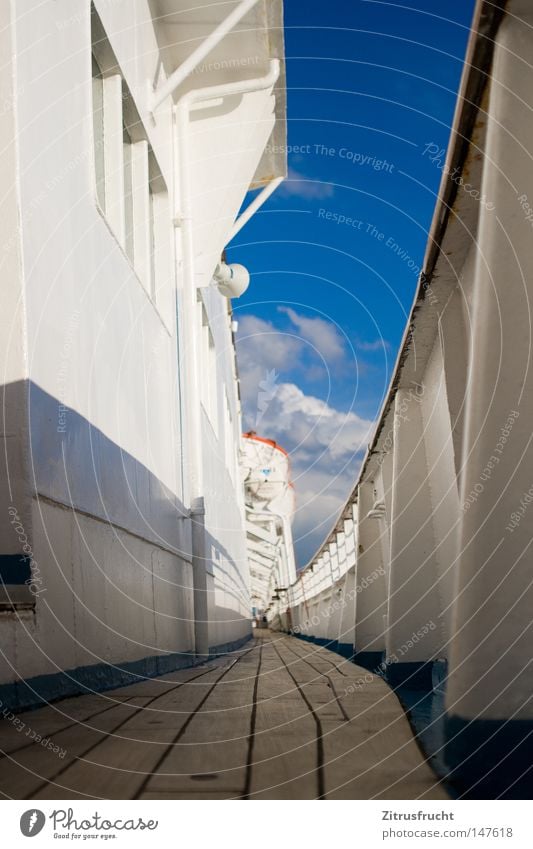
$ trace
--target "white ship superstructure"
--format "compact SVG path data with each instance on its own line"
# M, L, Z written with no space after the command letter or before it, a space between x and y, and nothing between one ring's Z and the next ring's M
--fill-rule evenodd
M230 297L245 286L248 274L223 257L224 248L285 175L284 158L267 152L285 148L283 33L280 2L205 3L164 0L17 2L2 3L0 93L3 306L1 359L3 384L2 475L0 522L0 639L3 649L0 672L6 704L19 706L70 692L111 685L177 667L240 644L250 636L250 603L242 486L237 458L241 428ZM239 210L249 189L258 189L252 206L239 218Z

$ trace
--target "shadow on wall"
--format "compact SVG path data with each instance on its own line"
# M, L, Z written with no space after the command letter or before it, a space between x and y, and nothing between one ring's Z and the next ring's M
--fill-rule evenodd
M5 708L20 710L62 697L121 686L197 663L194 647L194 612L190 521L182 501L157 476L83 417L33 384L22 381L3 386L4 423L0 501L0 572L3 594L0 598L0 639L4 651L0 663L0 700ZM221 621L223 638L211 644L211 655L234 651L250 637L250 625L230 608L245 588L238 587L233 579L223 597L212 597L213 622ZM207 541L223 554L234 576L236 570L230 556L210 534Z

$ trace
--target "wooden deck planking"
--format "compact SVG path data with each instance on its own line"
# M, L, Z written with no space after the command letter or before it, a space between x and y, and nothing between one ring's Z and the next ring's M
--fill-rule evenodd
M193 716L184 734L169 749L156 774L147 783L144 792L171 792L196 797L204 792L238 796L243 794L247 778L247 766L255 681L259 660L259 653L256 648L243 654L226 673L204 702L201 711Z
M254 643L238 654L198 667L145 681L98 696L83 696L18 716L20 720L67 751L64 759L35 743L27 745L10 722L0 722L0 748L12 754L0 759L0 792L11 798L58 798L291 799L448 798L422 756L400 704L383 680L328 650L280 634L258 631Z
M144 682L141 689L145 693L143 708L130 715L114 733L102 740L85 756L73 761L50 789L45 788L34 798L58 798L73 797L129 798L134 797L144 781L150 776L162 754L175 738L203 698L208 690L218 679L225 668L219 665L208 669L199 677L199 671L193 676L186 676L185 680L175 679L173 684L167 677L166 689L159 688L157 680ZM139 691L141 685L134 685L135 691Z
M142 705L139 699L134 703L121 703L89 720L82 726L75 726L57 733L50 734L51 741L67 753L61 758L50 749L36 743L20 751L12 753L0 761L0 791L12 798L20 799L33 797L38 791L43 783L53 781L58 774L62 773L66 765L74 761L90 747L107 740L116 728L130 717L132 710ZM31 723L31 716L26 720Z
M271 799L282 798L307 799L316 797L317 785L316 771L317 759L316 725L306 705L271 644L266 642L262 648L261 673L258 687L249 799Z
M34 710L16 716L17 726L8 721L0 722L0 758L5 754L33 745L34 734L46 737L72 726L90 719L116 706L131 699L130 695L123 695L120 699L116 697L110 698L105 695L90 695L62 700L56 704ZM13 728L20 728L14 736Z
M298 652L303 661L291 664L291 669L310 699L322 723L326 798L351 799L385 798L392 799L417 797L424 794L424 798L442 799L448 796L436 781L430 768L422 758L406 717L394 694L381 678L351 664L355 674L348 674L347 668L328 668L329 657L324 657L325 648L309 652ZM322 674L330 681L349 720L344 728L324 712L324 696L316 685L318 668L325 670ZM287 659L290 655L282 643L283 656ZM296 650L292 643L289 648Z

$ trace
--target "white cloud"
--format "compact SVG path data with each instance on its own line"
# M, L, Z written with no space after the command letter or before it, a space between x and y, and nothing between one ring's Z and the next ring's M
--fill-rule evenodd
M289 168L286 180L283 182L278 190L278 194L289 196L296 196L308 199L319 199L333 196L334 190L333 185L312 180L305 175L292 168Z
M343 337L333 322L317 317L311 318L300 314L290 307L280 306L278 310L286 314L292 323L300 332L303 338L313 345L326 361L338 361L344 358L346 352Z
M301 341L293 335L283 332L272 323L253 315L244 315L239 321L238 335L240 343L246 340L246 351L249 357L256 356L264 368L275 368L280 369L287 366L288 358L298 353L302 345Z
M348 495L355 483L363 455L371 435L373 423L360 417L356 413L337 410L319 398L305 394L301 388L292 383L279 383L261 415L258 424L261 434L275 439L290 453L293 479L296 493L296 513L293 528L298 563L303 566L320 545L334 523Z
M253 316L244 316L239 323L239 368L243 399L243 425L279 442L291 455L292 474L296 490L296 513L294 525L294 536L300 565L304 565L329 532L356 480L363 454L371 437L373 422L358 416L356 412L339 410L314 395L308 394L294 382L283 378L290 370L291 378L301 365L306 346L304 340L278 330L272 323ZM330 325L321 319L302 319L313 323L305 328L307 335L326 332ZM340 358L339 341L333 334L326 343L330 359ZM292 311L285 310L294 324L302 318Z
M386 351L390 349L390 343L383 338L381 338L371 341L358 340L355 347L359 350L367 352L380 351Z
M246 402L255 404L263 381L268 380L273 370L277 375L299 363L303 342L295 336L281 331L271 323L252 315L245 315L239 321L238 344L239 371L243 397Z
M297 500L297 509L293 524L293 537L297 554L298 567L304 567L318 550L336 522L351 488L350 482L346 481L346 491L342 496L337 494L324 492L319 494L308 492L298 493Z
M349 494L353 489L358 476L363 457L362 453L335 461L325 453L312 468L296 458L293 467L293 476L296 481L296 511L293 524L293 534L299 566L304 566L318 550L336 522Z
M332 459L336 460L353 455L363 450L368 441L372 422L363 419L353 412L343 412L331 407L324 401L311 395L306 395L303 390L293 383L281 383L263 420L265 426L271 426L279 433L278 441L285 439L291 450L303 451L307 455L315 456L322 451L326 451Z

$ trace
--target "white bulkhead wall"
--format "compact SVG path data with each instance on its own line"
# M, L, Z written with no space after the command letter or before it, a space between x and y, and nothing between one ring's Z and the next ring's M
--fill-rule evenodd
M498 32L491 85L482 189L496 210L480 209L478 248L473 285L472 354L466 416L461 505L460 567L454 620L456 636L452 646L451 669L447 698L450 712L466 720L529 720L533 719L530 627L533 598L531 575L531 518L528 514L533 482L533 453L531 435L533 412L533 390L530 352L531 342L531 307L533 271L531 220L527 218L533 202L533 171L531 167L533 132L532 12L530 3L512 2Z
M199 304L203 306L208 319L214 345L210 367L214 368L215 412L212 416L202 404L202 470L208 544L211 548L212 557L207 559L207 575L209 610L209 642L211 646L223 645L245 636L250 630L250 593L249 574L246 550L245 521L240 476L238 469L238 447L240 443L241 415L236 389L234 359L227 299L214 290L203 290ZM209 380L209 376L202 372L201 381ZM230 429L230 441L226 437L226 428Z
M111 660L135 660L169 649L186 653L194 650L186 588L191 582L186 528L176 517L181 503L180 432L174 308L168 304L168 289L175 290L175 280L166 280L166 304L158 292L153 300L119 242L120 234L97 206L94 167L90 4L57 3L17 5L16 53L19 178L28 354L31 477L29 481L33 518L33 547L45 590L36 602L36 617L30 629L17 635L18 674L29 676ZM145 80L155 73L158 51L146 4L144 24L138 16L143 4L130 5L127 21L136 27L136 40L124 34L124 9L119 5L101 3L102 21L138 111L146 116ZM170 193L172 188L169 155L172 139L170 110L153 135L147 119L144 126ZM117 76L105 87L120 95ZM118 173L108 173L110 185L120 181ZM155 627L154 608L160 617L160 628ZM173 235L168 221L169 245Z
M462 471L463 449L466 403L469 389L468 382L468 369L471 351L472 297L475 267L476 252L475 231L465 259L461 268L457 269L457 282L440 315L439 322L439 332L443 361L445 389L449 410L450 423L452 427L452 444L458 487L461 481Z
M441 342L441 338L437 337L424 374L423 383L419 391L419 403L424 429L424 440L431 505L431 523L434 530L435 545L434 556L437 574L434 587L434 592L439 601L439 628L442 632L443 643L440 650L441 657L446 657L449 651L449 643L451 636L451 616L454 598L456 573L458 567L459 497L451 422L446 387L446 379Z
M27 398L26 390L27 360L25 329L25 305L20 228L21 212L17 179L17 155L16 148L17 130L15 105L17 88L14 57L14 32L11 16L13 11L9 2L0 6L0 53L2 57L2 68L0 72L0 134L3 150L0 160L0 172L2 233L0 255L0 265L2 284L2 299L0 345L0 365L2 376L2 400L3 420L0 436L0 552L4 563L8 557L18 558L27 540L32 538L31 501L29 495L29 470ZM12 669L17 647L16 626L13 622L6 622L0 633L3 652L0 661L0 680L12 680L16 672ZM29 602L32 598L24 586L15 588L7 577L3 575L5 585L0 590L0 599L5 602L14 591ZM30 612L18 611L25 627L32 628L33 617ZM20 579L26 579L27 571Z
M435 550L436 546L424 434L424 425L419 404L413 400L411 391L399 389L395 397L391 534L391 550L387 644L387 658L391 663L420 662L438 657L444 640L441 631L441 607L437 589L438 575ZM416 631L426 627L432 631L411 649L407 658L403 649Z
M21 213L26 322L17 357L18 374L29 379L32 432L27 444L32 471L19 506L34 518L33 545L46 588L46 604L39 598L29 630L16 632L17 675L29 676L113 660L126 661L181 652L185 662L194 651L190 521L183 518L189 506L189 458L182 428L187 353L184 349L180 239L173 226L176 203L174 158L176 142L170 97L151 115L152 82L160 85L164 75L149 4L144 0L111 3L95 0L96 18L88 4L22 2L17 4L16 51L19 192ZM209 570L212 581L210 646L221 646L248 634L249 588L243 525L243 503L235 456L230 456L227 429L236 445L241 426L228 302L211 290L204 297L214 348L217 428L204 420L202 435L208 473L204 479ZM194 231L198 266L207 285L260 158L273 123L271 92L231 99L221 111L239 119L233 131L257 121L258 133L248 135L245 155L239 149L228 168L236 138L231 132L219 143L227 120L213 104L195 114L192 122L202 138L193 186L199 227ZM132 250L126 231L129 177L126 162L131 153L134 180L156 174L155 188L167 198L167 267L156 287L149 273L149 246L144 233ZM102 209L96 192L91 38L103 75L104 119L108 121L105 157L108 205ZM151 198L145 189L133 215L149 213ZM207 206L216 210L208 236L205 220ZM122 139L120 113L127 124ZM208 170L211 185L200 183ZM28 353L25 361L22 340L27 340ZM117 67L109 71L108 56Z

